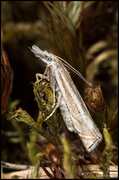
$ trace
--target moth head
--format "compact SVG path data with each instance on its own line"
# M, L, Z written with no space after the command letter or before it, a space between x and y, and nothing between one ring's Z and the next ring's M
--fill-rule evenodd
M53 64L53 66L57 65L57 60L58 62L57 58L52 54L50 53L49 52L50 56L48 56L46 60L47 60L47 65L48 63L50 67L50 64L52 66Z

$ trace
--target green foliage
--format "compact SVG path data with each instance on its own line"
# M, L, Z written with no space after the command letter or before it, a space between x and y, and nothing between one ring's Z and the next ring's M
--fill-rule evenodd
M53 93L49 85L49 82L45 80L43 80L38 83L36 83L33 85L34 89L33 89L36 101L39 108L40 109L39 114L37 120L38 125L40 122L40 124L52 113L54 106L52 109L53 103ZM52 136L54 143L53 143L56 147L59 143L60 145L59 134L58 125L58 121L56 119L56 112L54 112L52 116L52 117L45 121L48 126L50 131L53 136L53 138ZM49 142L51 142L50 140ZM50 137L50 134L49 135Z
M20 108L19 109L15 111L13 116L10 118L16 118L19 122L23 122L26 123L26 124L31 126L36 133L40 134L45 137L48 141L55 145L54 141L52 139L48 133L49 132L45 132L45 131L42 126L42 125L36 123L33 119L34 118L30 118L32 117L25 111Z
M29 141L27 141L26 146L27 154L29 161L30 159L31 164L33 164L34 165L37 161L39 157L45 155L41 152L38 152L36 148L36 146L37 134L36 133L32 131L30 134Z
M35 166L34 170L31 172L30 177L32 179L37 179L39 172L40 165L40 161L38 160L37 164Z
M103 130L103 132L105 143L106 144L105 148L102 153L101 157L101 161L100 166L103 171L103 176L105 179L109 179L110 177L110 169L109 169L111 162L113 158L113 151L116 147L114 146L113 141L111 135L106 127L106 125Z
M72 159L72 155L70 147L65 137L62 137L61 140L64 148L64 152L63 157L64 155L63 160L63 166L66 173L68 179L75 179L75 171L73 167Z
M37 158L41 155L43 155L43 153L37 153L36 148L34 148L36 143L37 134L39 134L46 138L47 140L55 146L57 147L60 143L58 128L58 124L56 120L56 114L54 113L52 117L47 120L46 123L48 125L49 129L49 131L47 131L43 128L42 124L45 118L52 112L53 96L52 92L49 86L49 82L42 80L42 81L33 85L33 89L36 101L40 110L37 120L37 122L35 122L33 118L25 111L20 108L14 112L14 114L11 118L11 119L15 118L19 122L23 122L32 127L32 131L29 138L29 142L25 145L25 143L22 143L23 148L28 158L33 165L37 160ZM21 141L25 142L23 140ZM23 136L21 137L23 138Z

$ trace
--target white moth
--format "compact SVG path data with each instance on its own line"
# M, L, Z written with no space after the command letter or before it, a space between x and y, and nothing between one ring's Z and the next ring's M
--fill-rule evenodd
M53 91L54 101L53 106L54 108L52 112L47 118L46 121L53 114L58 107L59 107L65 123L69 131L78 133L87 151L90 152L95 149L98 144L102 141L102 135L93 120L81 96L74 84L65 66L67 66L71 69L77 74L86 82L91 85L80 73L65 61L61 58L51 53L49 53L45 50L46 51L43 51L39 48L37 46L33 45L31 50L35 55L37 57L47 64L46 69L43 75L41 74L36 74L37 83L39 81L39 77L43 79L44 78L50 81L50 85ZM57 105L55 102L55 95L57 98Z

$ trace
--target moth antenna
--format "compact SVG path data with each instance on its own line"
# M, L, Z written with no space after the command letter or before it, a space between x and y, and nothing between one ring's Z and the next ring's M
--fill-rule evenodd
M81 78L88 84L91 86L92 86L92 83L91 83L83 77L83 75L77 70L68 63L68 62L61 58L55 55L57 58L61 60L63 64L76 74Z

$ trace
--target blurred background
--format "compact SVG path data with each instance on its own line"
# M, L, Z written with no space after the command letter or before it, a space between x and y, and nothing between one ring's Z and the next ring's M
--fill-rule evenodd
M11 133L16 132L14 123L9 120L10 113L20 107L26 111L36 120L39 111L35 99L34 101L33 87L32 82L35 82L35 74L44 72L46 64L34 57L29 48L33 45L36 45L42 49L54 54L64 59L80 72L81 74L95 86L100 84L106 102L109 107L110 118L115 111L116 111L118 102L118 25L118 1L61 1L50 2L48 1L1 1L1 48L2 52L1 71L1 111L2 115L1 120L1 147L2 147L1 151L2 155L1 157L2 161L25 163L28 161L24 155L19 143L19 139L12 138L17 135ZM73 80L80 93L84 98L84 87L87 86L76 74L70 72ZM117 133L118 129L117 116L112 124L113 138L114 142L117 142ZM23 126L23 132L27 134L30 132L30 128L25 124L19 123L19 126Z

